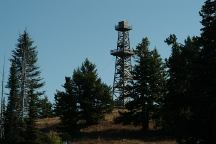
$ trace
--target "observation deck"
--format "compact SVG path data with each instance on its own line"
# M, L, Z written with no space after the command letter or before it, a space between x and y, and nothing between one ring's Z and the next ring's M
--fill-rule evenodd
M130 56L134 55L134 52L132 50L128 49L123 49L125 50L119 49L114 49L116 50L111 50L110 53L111 55L116 56L122 57L125 56Z
M132 28L133 27L129 26L127 21L122 21L118 23L119 24L115 26L115 30L120 31L128 31L132 29Z

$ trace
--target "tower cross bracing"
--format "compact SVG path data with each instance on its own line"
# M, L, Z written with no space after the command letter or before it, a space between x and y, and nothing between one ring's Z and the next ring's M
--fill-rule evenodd
M129 26L127 21L121 21L115 26L115 30L118 32L117 49L113 50L111 50L111 55L115 56L116 57L115 64L115 69L113 87L113 97L116 101L116 99L121 102L121 105L123 105L128 101L128 97L131 93L131 88L133 84L133 77L131 73L132 71L131 58L134 54L134 52L130 49L129 32L132 29L131 26Z

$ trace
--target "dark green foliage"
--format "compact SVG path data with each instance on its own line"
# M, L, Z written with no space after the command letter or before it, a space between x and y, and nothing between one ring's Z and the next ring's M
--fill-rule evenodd
M61 116L62 122L64 125L67 131L73 131L77 129L78 116L77 98L75 91L75 85L73 83L72 79L69 77L65 77L65 83L63 87L64 87L65 91L62 96L63 105L62 106L62 112Z
M106 84L102 83L100 77L99 79L96 70L96 65L92 64L87 58L82 65L80 69L79 67L74 73L74 81L78 88L78 93L79 97L80 107L82 118L87 121L85 122L88 124L92 124L96 123L101 119L103 118L105 112L106 113L112 106L112 102L110 88Z
M8 87L10 92L8 102L6 114L5 125L5 141L8 143L25 143L27 140L27 143L34 143L37 137L36 134L35 121L38 117L39 109L38 105L39 97L44 93L39 90L45 84L41 80L39 68L36 64L37 62L37 54L36 47L32 46L33 42L25 30L24 33L19 36L18 43L16 49L12 51L11 65L10 74L8 81Z
M28 101L29 106L28 111L28 118L26 120L27 127L26 128L26 139L27 143L32 144L34 144L36 139L37 139L35 124L35 122L38 117L38 102L37 104L38 100L37 95L33 93L33 89L32 88L29 92L28 97L29 97L28 99L29 103Z
M202 129L202 137L208 141L208 143L211 143L215 141L216 129L216 123L215 125L216 117L216 112L215 114L216 106L216 99L215 95L216 91L215 87L216 85L216 66L215 68L216 62L216 1L214 0L206 0L200 12L202 18L201 25L202 23L203 27L201 30L201 39L200 37L202 52L201 50L201 55L200 57L202 66L201 64L200 79L201 77L200 86L201 91L199 94L199 108L201 109L197 109L196 114L201 116L199 120L200 120L199 123L202 123L202 127L200 128L200 132Z
M36 47L33 46L33 42L26 31L23 31L25 32L19 36L17 47L13 52L13 57L12 59L16 62L17 66L17 74L19 77L18 81L20 86L19 89L19 95L21 102L21 117L23 121L27 125L25 131L26 129L26 139L29 143L31 142L29 141L34 142L36 138L35 127L35 121L38 117L39 109L38 105L39 101L39 97L45 92L38 91L43 87L44 84L41 77L40 78L40 73L39 68L37 65L37 54Z
M55 111L56 115L60 116L65 127L66 126L70 132L79 128L79 124L83 124L84 120L87 125L96 123L104 117L104 113L111 111L113 103L111 97L111 88L106 85L107 84L102 83L98 77L96 72L95 65L90 62L90 61L86 59L82 66L74 71L72 78L68 77L65 77L65 82L64 87L65 91L57 91L55 98L56 103L55 104Z
M198 134L196 132L197 128L195 126L195 118L194 109L196 104L198 88L198 83L199 77L197 77L199 70L199 56L200 50L198 44L198 38L194 37L192 38L188 37L185 41L184 45L177 42L177 39L175 35L169 35L171 36L165 40L167 44L172 46L172 51L171 55L167 61L167 65L169 69L169 78L167 82L168 93L165 101L164 112L164 118L167 125L164 129L170 130L175 132L177 139L181 140L189 138L193 136Z
M37 65L37 53L36 48L37 47L33 46L33 42L28 34L25 30L24 33L19 36L18 43L16 49L12 51L12 58L11 60L15 61L15 62L17 66L18 86L18 93L20 100L21 105L20 103L21 110L20 117L24 118L28 117L30 110L30 106L29 104L33 99L34 103L38 103L39 96L40 96L45 92L38 90L43 87L44 83L42 81L41 83L42 79L40 76L41 72L40 73L39 68Z
M52 103L49 101L47 96L45 96L45 97L39 100L39 107L40 109L39 114L39 118L43 118L52 117L53 116Z
M5 140L4 138L5 143L9 144L13 144L21 142L25 141L24 140L23 135L24 131L21 120L19 116L20 108L20 104L18 94L18 80L16 72L17 68L15 62L13 61L11 61L11 65L9 78L7 87L9 88L9 92L7 108L5 115L5 123L4 127L5 131Z
M216 127L215 123L216 119L216 115L215 111L216 107L215 89L216 81L216 67L215 69L216 61L216 0L207 0L204 4L200 12L202 18L201 22L203 26L202 30L201 37L186 38L184 45L177 43L176 38L173 34L166 40L167 44L172 45L172 54L168 61L169 73L168 88L169 92L166 99L166 103L165 107L166 111L166 116L169 128L173 128L175 130L177 138L180 143L198 143L196 142L210 143L214 142L215 137L216 133Z
M147 38L144 38L141 43L137 46L135 51L136 57L136 61L137 63L134 68L134 101L133 101L130 103L128 105L129 110L134 110L135 117L138 117L134 119L141 123L144 130L148 129L148 124L150 117L150 105L154 104L153 103L153 101L151 101L151 96L150 98L151 92L149 82L150 82L151 68L151 54L149 50L149 42Z
M138 115L138 112L143 128L144 129L148 129L149 120L158 117L159 108L162 106L163 102L164 95L166 91L165 70L164 64L163 64L162 60L157 52L156 48L152 51L149 51L148 46L149 48L149 42L147 38L144 38L141 43L137 46L136 51L136 61L137 63L134 68L134 78L135 82L134 87L135 105L134 105ZM141 111L139 114L140 109Z
M64 102L65 102L63 98L64 96L64 92L60 91L57 90L55 96L54 97L55 101L54 108L54 115L56 116L60 116L61 117L63 113L64 106Z
M147 38L144 38L140 44L136 47L135 54L136 64L133 71L134 79L134 93L131 97L131 101L126 104L126 108L130 111L128 112L123 114L123 119L125 119L125 123L127 123L142 124L143 130L147 130L148 128L150 118L151 119L158 120L160 119L159 115L159 111L163 103L164 96L166 91L166 81L165 68L161 58L160 57L155 48L152 52L149 49L149 42Z

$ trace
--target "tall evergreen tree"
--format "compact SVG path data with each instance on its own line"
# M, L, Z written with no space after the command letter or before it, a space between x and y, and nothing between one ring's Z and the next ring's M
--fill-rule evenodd
M34 125L35 121L38 116L38 100L39 98L44 92L39 89L42 88L44 84L41 77L40 78L40 73L39 68L37 65L37 53L36 48L37 47L33 46L33 42L26 31L24 31L24 33L19 36L17 46L12 52L12 56L11 60L14 64L16 67L16 73L17 83L16 85L17 95L19 102L19 106L20 107L15 110L18 114L19 120L21 120L20 128L21 126L25 131L25 135L21 136L24 138L30 143L34 141L36 138L35 130ZM26 125L27 127L24 126Z
M137 46L135 53L136 53L136 61L137 63L134 68L134 78L135 82L134 87L135 96L137 100L136 106L139 106L136 108L137 112L141 110L140 116L141 118L141 122L144 130L148 129L149 121L151 119L158 117L158 111L159 109L162 105L163 99L165 92L166 87L165 78L165 68L161 58L156 49L152 50L154 51L149 51L149 42L147 38L144 38L141 43Z
M17 65L18 85L19 86L18 91L20 98L21 108L21 112L20 117L24 118L29 116L29 106L30 106L29 102L34 99L36 104L39 96L41 96L44 92L39 89L42 88L44 84L40 75L41 73L38 66L37 65L37 51L35 46L33 46L33 42L29 35L25 30L24 33L19 36L17 46L12 52L12 60L15 61L16 65Z
M73 73L72 77L65 77L64 91L58 91L55 95L55 110L56 114L60 116L64 125L67 126L69 131L74 130L79 127L80 122L86 121L86 125L96 123L103 118L105 112L109 112L112 108L113 104L111 94L111 88L104 83L102 83L100 78L98 78L97 73L95 68L96 66L86 59L80 68L76 69Z
M74 81L78 89L78 98L79 100L82 117L85 121L86 119L87 124L92 124L96 123L101 119L102 119L104 115L107 111L111 109L112 105L111 90L106 84L102 83L100 78L98 78L97 70L95 65L91 63L88 59L86 59L80 68L77 69L74 73Z
M165 42L169 45L173 46L172 47L171 55L167 61L167 67L169 68L168 73L169 71L169 78L167 83L168 93L165 104L165 117L167 125L166 129L167 128L174 130L178 126L176 121L178 118L179 120L178 115L180 111L180 102L184 103L182 98L181 97L181 93L183 92L184 88L181 87L184 86L180 81L184 81L185 77L182 77L186 75L185 72L186 69L184 64L182 64L182 56L181 58L182 48L181 50L180 45L177 41L177 37L174 35L170 35L169 38L167 38ZM166 114L166 110L170 110L167 112Z
M13 144L20 143L24 141L24 139L22 136L22 135L24 131L22 126L21 128L21 120L19 116L20 108L20 99L18 93L18 82L17 69L16 65L14 61L11 61L10 75L9 76L8 83L7 87L9 88L9 92L7 108L5 115L5 123L4 127L5 131L5 138L4 142L8 144Z
M215 95L216 91L215 87L216 85L216 66L215 68L216 62L216 1L214 0L206 0L200 12L200 14L202 18L201 23L204 26L201 30L201 39L200 37L201 45L202 49L201 54L202 69L200 75L201 81L201 85L200 87L202 91L199 96L199 105L200 109L197 110L197 115L203 116L200 118L200 122L203 127L199 130L203 132L203 138L207 140L208 143L211 143L215 141L216 129L216 123L215 125L216 117L216 99Z
M150 84L151 93L150 97L152 97L152 102L150 102L150 108L151 108L150 112L152 113L151 118L153 120L155 120L157 126L161 126L161 110L164 105L165 95L166 97L167 91L167 75L166 66L159 54L158 55L157 49L154 49L151 51L152 57L151 61L150 66L151 64L150 71L151 71L149 84Z
M137 46L135 51L136 57L136 61L137 63L134 68L134 93L135 101L131 101L136 103L133 105L135 107L131 109L133 110L136 109L136 114L138 119L137 120L141 122L143 129L143 130L147 130L150 117L149 115L150 113L150 106L152 103L151 96L150 98L151 92L150 85L151 65L151 53L149 49L149 45L150 43L148 39L147 38L143 38L141 43Z
M156 49L152 51L149 50L149 40L145 37L140 44L136 47L135 52L135 56L136 64L133 71L134 77L134 93L131 97L131 101L130 102L126 104L126 108L130 111L128 112L127 112L122 115L123 119L125 119L126 123L142 124L142 126L143 130L147 130L149 125L149 120L151 119L155 119L159 117L159 108L162 106L163 102L163 98L165 93L166 87L165 67Z
M172 52L167 62L167 65L169 69L168 89L168 93L165 102L165 118L168 125L168 128L174 130L176 136L179 143L183 143L183 141L191 142L196 140L199 134L198 127L196 124L197 118L198 118L195 112L197 109L199 98L198 100L199 87L199 83L200 61L199 57L200 55L199 41L197 37L191 37L193 38L188 37L183 44L178 43L175 35L169 35L171 36L165 40L167 44L172 46Z
M71 78L69 77L65 77L65 83L63 87L64 87L65 91L63 92L58 92L56 95L56 97L59 97L60 102L58 103L59 105L60 110L58 111L61 115L60 116L63 124L65 128L68 132L72 132L77 130L78 129L78 125L77 123L79 119L78 112L77 102L77 98L75 90L75 87L73 82Z
M175 36L169 37L166 41L167 43L172 45L172 54L169 59L168 64L170 77L168 83L168 87L169 91L166 104L168 105L167 114L172 116L172 119L166 120L173 123L169 125L173 125L178 139L180 143L197 143L202 141L204 143L213 143L216 132L216 124L215 126L216 115L215 111L216 107L215 89L214 87L216 84L216 71L215 67L216 61L216 54L215 50L216 46L215 40L216 36L216 24L215 20L216 14L216 0L206 0L200 12L202 18L201 22L203 26L201 36L202 37L196 38L188 38L185 40L185 44L178 44Z

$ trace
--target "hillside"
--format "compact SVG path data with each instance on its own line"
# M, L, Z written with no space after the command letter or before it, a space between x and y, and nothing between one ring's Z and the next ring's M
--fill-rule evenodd
M120 124L115 124L112 119L116 117L120 114L118 114L119 109L114 109L112 113L106 115L104 120L99 123L100 124L90 126L86 128L81 129L80 133L71 140L76 144L128 144L175 144L175 140L171 138L166 136L166 137L160 132L153 130L153 126L150 126L152 130L145 132L141 131L141 126L124 125ZM37 128L43 131L47 132L51 130L56 131L60 123L60 119L57 117L53 118L51 118L41 119L37 121Z

